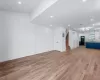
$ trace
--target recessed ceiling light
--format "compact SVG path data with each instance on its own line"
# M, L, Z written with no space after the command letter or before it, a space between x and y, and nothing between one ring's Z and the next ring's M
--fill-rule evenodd
M95 25L94 23L93 26Z
M91 17L90 21L94 21L93 17L92 19Z
M69 24L68 26L70 27L72 25Z
M19 0L18 4L22 4L21 0L20 2Z
M51 24L50 26L52 26Z
M55 16L50 16L50 18L53 18Z
M81 1L86 2L88 0L83 0Z

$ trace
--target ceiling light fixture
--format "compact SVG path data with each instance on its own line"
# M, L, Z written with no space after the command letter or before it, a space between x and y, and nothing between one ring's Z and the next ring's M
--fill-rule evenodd
M20 2L19 0L18 4L22 4L21 0Z
M93 17L92 19L91 17L90 21L94 21Z
M83 0L81 1L86 2L88 0Z
M50 16L50 18L54 18L54 16Z
M95 25L94 23L93 26Z
M93 28L94 27L81 27L83 28L79 28L79 30L83 31L87 31Z
M69 23L68 27L72 26L70 25Z
M52 26L51 24L50 26Z

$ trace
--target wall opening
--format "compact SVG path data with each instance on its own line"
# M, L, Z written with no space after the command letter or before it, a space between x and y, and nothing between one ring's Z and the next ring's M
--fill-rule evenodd
M69 31L66 36L66 52L70 53L69 52L70 50L69 41Z

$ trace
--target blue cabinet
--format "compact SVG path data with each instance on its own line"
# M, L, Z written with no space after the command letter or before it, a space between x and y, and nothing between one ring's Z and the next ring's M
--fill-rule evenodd
M100 49L100 43L98 42L86 42L86 48L99 49Z

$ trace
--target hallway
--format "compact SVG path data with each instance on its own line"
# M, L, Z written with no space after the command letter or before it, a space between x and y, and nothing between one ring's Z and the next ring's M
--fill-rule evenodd
M71 51L71 54L67 54L64 52L62 53L57 51L53 51L46 53L30 56L15 60L2 63L0 63L0 80L100 80L100 50L97 50L87 49L83 47L80 47Z

